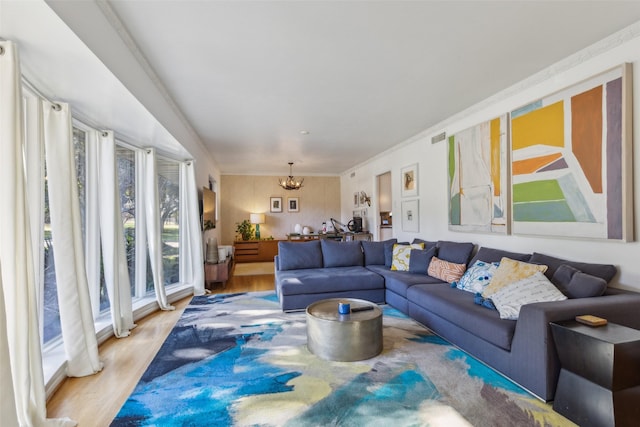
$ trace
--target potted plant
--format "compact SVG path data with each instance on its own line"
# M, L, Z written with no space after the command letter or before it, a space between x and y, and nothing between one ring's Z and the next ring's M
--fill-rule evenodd
M236 233L240 234L243 241L250 240L253 236L254 232L252 224L248 220L244 219L241 223L237 224L236 231Z

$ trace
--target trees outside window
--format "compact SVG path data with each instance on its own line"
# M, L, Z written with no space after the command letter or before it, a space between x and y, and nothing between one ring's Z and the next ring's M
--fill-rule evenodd
M180 168L177 162L159 157L157 162L158 166L158 189L160 209L160 219L162 234L162 250L164 281L165 285L170 285L179 282L179 234L180 230L179 211L180 202L179 179Z

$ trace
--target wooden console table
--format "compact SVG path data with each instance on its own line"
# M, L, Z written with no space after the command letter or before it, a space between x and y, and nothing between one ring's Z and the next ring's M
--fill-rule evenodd
M264 262L273 261L276 254L278 254L278 244L279 240L250 240L246 241L234 241L234 253L235 261L239 263L250 262Z

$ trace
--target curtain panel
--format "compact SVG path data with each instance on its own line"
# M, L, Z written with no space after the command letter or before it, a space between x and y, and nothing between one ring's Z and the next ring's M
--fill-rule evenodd
M155 149L149 148L144 151L144 190L144 211L146 222L146 230L148 245L148 251L153 277L156 300L161 310L174 310L175 308L168 303L164 282L164 276L162 260L162 249L158 187L156 155Z
M192 284L194 295L202 295L205 293L204 280L204 268L203 239L200 224L198 191L195 176L195 165L194 160L180 163L180 183L181 205L180 218L184 219L181 228L181 240L180 244L181 252L180 262L181 282Z
M0 41L0 153L0 198L6 206L0 210L0 282L2 287L0 325L4 329L0 333L0 355L3 359L2 366L10 366L10 379L5 380L6 368L2 368L2 422L23 426L72 426L76 423L68 419L46 419L46 412L44 382L38 318L37 297L32 247L30 237L24 164L24 146L21 77L17 47L12 41ZM8 408L13 400L15 409ZM8 364L5 358L8 354Z
M97 343L86 274L74 153L71 119L68 104L53 104L48 101L43 101L43 124L48 187L52 237L62 336L67 360L67 376L86 376L100 371L103 366L98 357Z
M130 330L136 326L133 321L131 288L126 257L124 231L122 221L116 157L116 146L113 131L98 133L99 148L98 152L99 182L99 202L100 232L102 244L102 256L113 327L115 337L125 337L130 335Z

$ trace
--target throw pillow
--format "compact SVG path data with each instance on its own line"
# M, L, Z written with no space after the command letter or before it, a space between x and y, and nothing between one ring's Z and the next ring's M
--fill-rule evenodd
M499 266L496 270L489 284L482 293L485 298L489 297L497 291L507 285L530 276L537 272L545 272L548 267L544 265L532 264L514 260L509 258L503 257L500 262Z
M607 281L600 277L585 273L570 265L566 264L562 264L556 270L551 280L560 291L570 299L581 298L594 297L603 295L607 287Z
M385 245L389 244L391 245L397 242L396 238L385 241L361 241L362 247L364 254L364 261L365 265L385 265L385 253L384 251ZM392 266L390 262L388 267ZM391 259L391 255L389 258Z
M489 285L490 281L499 265L499 262L492 262L476 261L464 274L459 281L455 282L457 288L466 291L476 293L481 293L485 287Z
M429 249L412 249L410 253L409 272L413 273L424 274L426 275L428 271L428 267L433 256L435 256L437 248L433 247Z
M556 301L561 301L567 299L546 277L542 272L539 271L530 276L510 284L497 291L492 295L491 299L498 311L501 319L517 320L522 306L526 304L541 302Z
M397 242L397 239L391 239L393 240L388 240L384 242L384 263L386 268L391 268L393 263L393 249L395 244L404 245L409 245L409 242Z
M567 287L575 273L579 272L581 271L567 264L561 264L556 270L551 278L552 283L560 290L564 293L563 289Z
M396 271L409 271L411 249L423 249L425 245L421 244L413 244L409 245L397 244L393 244L393 258L391 268L391 270Z
M431 260L428 270L428 275L446 282L450 283L460 280L466 269L466 264L458 264L442 260L434 256Z

